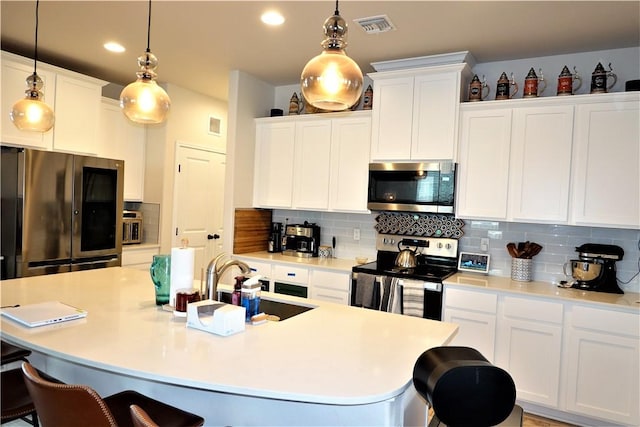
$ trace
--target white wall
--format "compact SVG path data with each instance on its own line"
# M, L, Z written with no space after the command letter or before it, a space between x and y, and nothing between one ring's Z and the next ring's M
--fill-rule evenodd
M574 65L582 80L582 86L573 94L586 94L590 93L591 76L599 61L608 71L610 62L614 72L617 76L617 82L610 90L610 92L620 92L625 90L625 81L635 79L640 79L640 47L587 52L532 58L510 61L502 61L477 64L471 71L476 74L482 79L483 74L491 89L486 100L495 100L496 83L503 71L510 77L512 72L520 90L513 98L522 98L524 79L532 66L540 79L539 69L542 68L542 72L547 83L547 87L541 97L556 96L557 92L557 83L558 77L565 65L574 73ZM607 80L609 85L611 80ZM465 87L465 97L467 92Z
M224 245L223 250L228 253L232 253L235 208L252 207L252 198L255 140L255 118L268 115L274 101L274 87L244 72L233 70L229 76L229 143L227 149L227 160L225 182L224 217Z

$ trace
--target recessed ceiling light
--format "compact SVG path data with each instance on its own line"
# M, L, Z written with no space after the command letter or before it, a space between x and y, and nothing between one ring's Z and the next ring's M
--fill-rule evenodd
M121 53L125 51L125 47L120 44L116 42L108 42L103 45L106 50L116 53Z
M280 25L284 23L285 19L279 12L273 11L269 11L262 14L261 18L262 22L268 25L275 26L276 26Z

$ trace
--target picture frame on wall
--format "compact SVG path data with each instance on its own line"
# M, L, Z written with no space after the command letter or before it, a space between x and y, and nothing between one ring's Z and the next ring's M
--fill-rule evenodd
M490 265L490 255L485 253L460 252L459 256L458 265L458 270L460 271L477 273L484 274L488 274Z

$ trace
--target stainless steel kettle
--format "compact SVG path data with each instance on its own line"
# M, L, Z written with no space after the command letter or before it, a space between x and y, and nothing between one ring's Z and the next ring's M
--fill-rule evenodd
M407 248L403 249L400 247L404 245L405 241L401 240L398 244L399 253L396 257L395 262L395 266L403 268L415 268L417 264L416 257L416 251L417 247L412 250Z

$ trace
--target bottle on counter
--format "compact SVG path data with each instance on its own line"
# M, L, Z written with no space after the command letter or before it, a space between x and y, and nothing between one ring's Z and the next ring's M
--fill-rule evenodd
M246 320L247 322L251 321L251 317L255 315L259 314L259 310L261 293L261 283L257 280L253 280L243 281L241 288L241 304L246 310Z
M240 306L241 304L241 295L242 283L247 279L243 276L237 276L236 278L235 276L236 283L235 281L234 289L232 294L231 303L234 305Z

